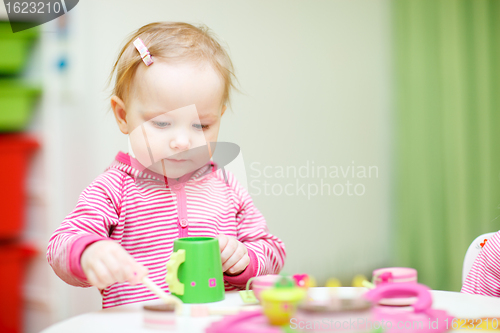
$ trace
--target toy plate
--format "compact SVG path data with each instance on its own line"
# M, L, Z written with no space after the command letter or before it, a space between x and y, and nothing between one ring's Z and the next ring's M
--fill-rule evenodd
M409 306L416 302L417 298L415 297L407 297L403 298L385 298L381 299L378 303L379 305L390 306Z

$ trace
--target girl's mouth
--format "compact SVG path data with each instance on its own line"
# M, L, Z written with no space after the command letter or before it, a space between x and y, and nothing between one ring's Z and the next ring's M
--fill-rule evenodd
M181 163L186 162L189 160L183 159L171 159L167 158L166 160L170 162L177 163Z

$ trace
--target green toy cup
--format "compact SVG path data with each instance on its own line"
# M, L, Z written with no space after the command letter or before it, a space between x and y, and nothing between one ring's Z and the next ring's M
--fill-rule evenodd
M225 292L219 244L218 239L207 237L187 237L174 240L174 250L167 264L167 270L166 281L169 285L170 292L186 303L205 303L223 300L225 296Z

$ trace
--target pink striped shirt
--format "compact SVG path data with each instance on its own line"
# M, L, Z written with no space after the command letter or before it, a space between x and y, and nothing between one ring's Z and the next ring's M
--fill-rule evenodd
M478 294L488 296L500 297L500 231L489 238L474 262L472 267L463 284L461 292L472 294Z
M265 220L253 203L247 191L240 185L232 174L226 171L228 183L220 170L215 171L213 163L208 164L186 177L184 182L166 185L161 176L150 171L137 169L138 161L126 154L119 152L114 162L83 191L73 212L68 215L49 240L47 258L55 273L68 284L84 287L90 287L80 265L80 257L86 246L98 240L110 239L119 243L139 262L148 268L150 278L168 293L168 286L165 281L166 264L173 250L173 241L177 238L203 236L215 237L219 234L233 236L246 245L251 260L245 271L236 276L224 276L226 290L243 288L250 277L254 276L279 273L284 264L285 248L281 240L269 233ZM115 283L101 291L104 308L130 303L156 299L155 295L142 285L131 286L127 283Z

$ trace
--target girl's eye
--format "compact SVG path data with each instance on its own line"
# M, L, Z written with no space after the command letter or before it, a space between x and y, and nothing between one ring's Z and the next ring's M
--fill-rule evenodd
M193 128L194 127L199 130L205 130L209 128L209 125L195 124L193 124Z
M167 127L170 123L167 122L153 121L152 122L156 127L163 128Z

